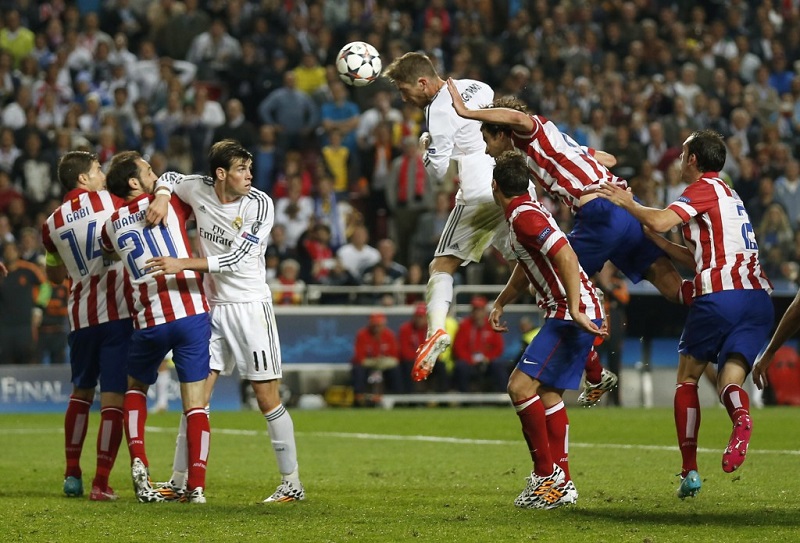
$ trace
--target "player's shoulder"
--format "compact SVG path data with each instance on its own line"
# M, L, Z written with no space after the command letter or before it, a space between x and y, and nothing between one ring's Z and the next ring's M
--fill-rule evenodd
M257 188L251 187L249 193L244 197L247 201L247 206L251 213L254 213L259 220L266 220L269 214L274 212L274 203L270 196Z

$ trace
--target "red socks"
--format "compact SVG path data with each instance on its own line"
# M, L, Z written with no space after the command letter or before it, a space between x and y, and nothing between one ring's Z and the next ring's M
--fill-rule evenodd
M123 432L124 415L122 408L112 407L106 407L101 410L101 422L97 440L97 467L93 485L104 490L108 488L108 479L110 472L114 465L121 441Z
M568 438L569 422L566 410L563 402L560 402L545 411L549 447L553 461L563 469L567 481L571 480L568 463Z
M730 417L732 422L735 422L739 416L749 414L749 397L746 391L742 389L739 385L733 384L728 384L720 394L720 399L726 408Z
M208 416L203 408L195 408L186 412L187 428L188 472L187 489L190 491L198 487L206 487L205 481L210 442L210 429Z
M127 439L127 443L132 463L134 458L138 458L143 462L145 466L150 466L146 457L144 439L144 431L147 415L147 401L145 393L142 391L133 389L126 392L124 400L124 415L125 431Z
M586 381L593 384L597 384L601 382L602 378L602 367L599 355L593 347L590 351L585 364Z
M513 403L521 422L523 435L528 445L533 462L535 475L547 476L553 473L553 461L548 440L545 411L538 395Z
M80 458L87 430L89 411L92 403L78 398L73 395L70 399L65 415L64 425L66 464L65 478L70 476L78 478L82 477L82 471L80 467Z
M697 470L697 438L701 417L697 387L696 383L685 382L677 384L674 399L674 416L677 432L678 442L682 457L682 470L681 475L685 476L691 470Z

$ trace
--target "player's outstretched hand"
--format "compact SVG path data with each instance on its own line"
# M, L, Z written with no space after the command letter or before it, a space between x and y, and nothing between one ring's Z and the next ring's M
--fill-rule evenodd
M452 103L453 107L458 115L464 117L469 110L466 106L452 78L448 78L446 83L448 91L452 98Z
M181 272L183 268L180 264L178 258L161 256L152 258L146 261L144 271L147 273L155 275L174 274Z
M492 309L489 315L488 320L492 328L496 332L504 333L508 331L507 322L501 322L501 318L503 314L504 310L503 306L495 304Z
M167 193L161 191L148 206L145 217L147 226L155 226L163 223L166 227L168 209L171 196Z
M759 356L758 356L754 365L752 375L753 381L759 390L763 390L768 384L767 371L773 360L773 355L766 352Z
M575 315L572 315L575 323L583 329L596 336L607 337L608 333L607 326L604 320L602 327L598 327L585 313L579 313Z
M630 205L633 201L633 195L629 188L625 189L614 184L608 183L600 183L594 188L594 192L603 198L610 201L616 205L623 207Z

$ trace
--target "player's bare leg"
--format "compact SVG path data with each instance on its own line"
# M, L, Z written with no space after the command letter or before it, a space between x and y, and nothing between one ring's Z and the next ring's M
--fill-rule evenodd
M435 257L429 267L430 277L428 281L425 297L426 297L428 328L428 339L417 349L417 356L412 371L412 380L421 382L429 376L438 358L447 348L451 343L451 339L445 330L445 322L451 306L453 297L453 275L464 261L456 256L444 255Z

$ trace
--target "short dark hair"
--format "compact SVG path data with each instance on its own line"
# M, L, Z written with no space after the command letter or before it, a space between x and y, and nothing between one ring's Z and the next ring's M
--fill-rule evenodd
M495 99L491 104L484 106L484 109L501 108L511 109L528 114L529 110L524 101L512 96L505 96L500 98ZM509 125L483 122L481 128L482 131L494 136L501 134L510 134L512 130Z
M124 151L114 156L111 162L106 178L106 186L110 193L122 198L127 198L131 191L129 183L130 178L140 179L140 173L137 161L143 157L136 151Z
M424 54L416 52L409 52L394 60L383 72L383 75L396 83L414 84L420 77L428 77L433 78L439 76L432 62L428 56Z
M217 168L222 168L227 171L231 168L236 160L240 160L245 161L253 159L253 155L243 146L238 141L231 139L225 139L213 144L209 151L208 157L211 177L216 179L216 173Z
M81 151L70 151L63 155L59 161L57 173L59 180L66 189L68 191L75 189L78 183L78 178L80 174L87 174L91 169L93 163L98 160L97 155L89 152Z
M724 166L727 152L723 137L715 131L708 129L704 129L692 133L687 144L687 151L689 155L695 155L697 168L700 172L719 172Z
M529 181L529 171L525 156L517 149L504 152L495 159L495 164L493 174L497 187L504 196L509 197L518 196L524 194L528 191Z

